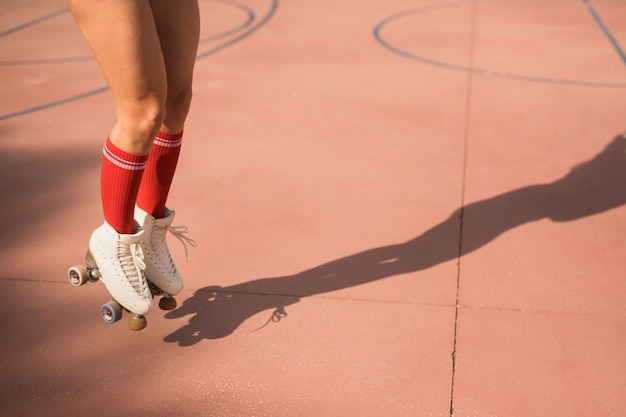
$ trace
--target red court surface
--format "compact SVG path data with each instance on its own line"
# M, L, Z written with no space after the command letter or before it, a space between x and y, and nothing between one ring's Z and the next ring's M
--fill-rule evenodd
M75 288L68 283L67 268L83 261L89 235L102 221L99 192L100 151L115 117L111 97L87 47L62 0L25 0L0 3L0 292L0 416L263 416L278 417L445 416L466 417L623 416L626 393L626 148L626 3L622 0L341 0L201 0L202 37L196 70L195 96L169 205L197 243L186 262L183 247L174 238L168 242L187 285L174 312L151 311L146 330L131 333L124 322L109 326L100 319L99 306L110 299L102 283Z

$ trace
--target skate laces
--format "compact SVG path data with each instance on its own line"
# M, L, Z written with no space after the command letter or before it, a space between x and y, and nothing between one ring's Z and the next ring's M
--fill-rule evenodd
M188 252L187 243L192 247L196 247L197 243L192 239L184 235L189 232L187 226L170 226L166 229L182 243L185 251L185 257L188 262Z
M146 293L147 283L143 276L143 270L145 270L146 266L142 249L139 243L135 242L128 245L121 243L118 247L118 256L120 264L129 282L132 286L140 295Z

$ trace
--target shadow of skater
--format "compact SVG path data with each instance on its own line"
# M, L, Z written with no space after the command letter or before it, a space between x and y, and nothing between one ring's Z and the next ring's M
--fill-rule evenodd
M474 203L456 211L446 220L413 239L403 243L375 248L335 260L291 276L258 279L227 287L208 287L198 290L177 309L167 314L168 319L192 315L187 325L164 338L165 342L176 342L182 346L192 345L203 339L222 338L229 335L251 316L265 310L274 310L269 320L277 321L286 316L285 307L298 302L301 298L355 286L392 276L426 269L476 250L505 232L526 223L546 218L559 222L575 220L621 206L626 202L626 139L619 135L599 154L592 159L575 167L564 177L555 182L525 187ZM463 215L464 221L463 241L460 247L460 220Z

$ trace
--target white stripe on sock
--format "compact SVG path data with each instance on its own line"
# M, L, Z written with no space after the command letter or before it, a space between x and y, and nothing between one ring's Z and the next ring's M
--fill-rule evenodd
M163 147L167 147L171 148L176 147L180 147L182 143L182 137L178 139L174 140L168 140L160 138L158 136L154 138L153 144Z
M133 171L138 170L136 171L145 169L146 162L139 162L129 161L122 158L114 154L105 144L103 151L103 155L112 163L120 168Z

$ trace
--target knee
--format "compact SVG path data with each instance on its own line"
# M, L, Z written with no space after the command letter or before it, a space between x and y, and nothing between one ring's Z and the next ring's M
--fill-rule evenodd
M141 106L142 112L141 110L139 125L142 132L149 139L153 138L156 133L163 123L166 116L166 104L165 100L157 99L148 100Z
M131 105L122 108L118 108L118 121L112 133L118 138L119 143L124 143L125 148L137 154L146 154L149 152L153 139L165 120L166 110L165 100L162 100L157 97L152 97L139 100Z

